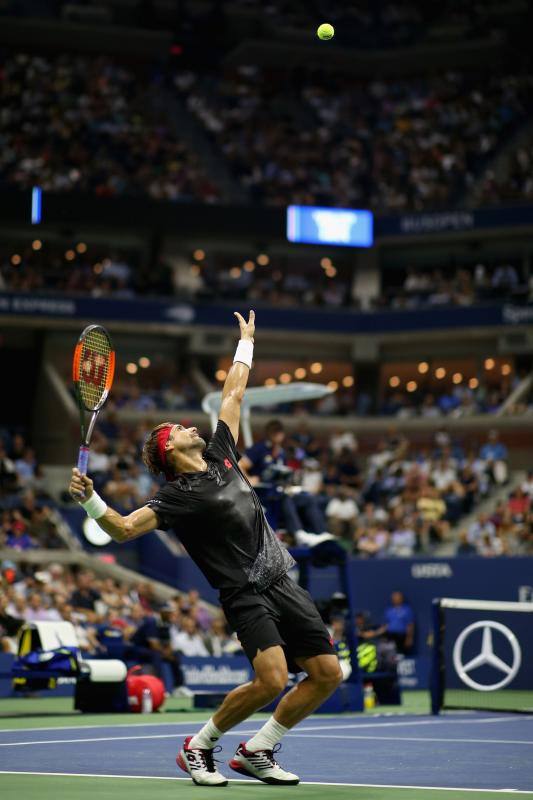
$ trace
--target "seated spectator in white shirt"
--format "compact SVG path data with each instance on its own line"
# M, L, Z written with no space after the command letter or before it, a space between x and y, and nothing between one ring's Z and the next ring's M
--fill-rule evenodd
M476 521L469 526L468 533L468 541L477 546L477 544L484 536L489 535L492 539L496 534L496 527L487 514L479 514L479 515Z
M356 537L355 545L357 554L366 557L374 557L382 555L385 553L389 539L389 533L383 528L371 527Z
M326 508L326 515L328 524L328 528L334 535L347 538L351 540L353 536L357 516L359 512L357 505L350 491L347 487L339 486L335 495L329 502Z
M431 477L437 489L441 492L447 493L453 490L454 485L457 481L457 473L455 469L448 459L440 459L434 469L433 469Z
M411 525L409 520L405 519L400 526L391 533L389 546L387 554L392 556L403 557L410 557L414 554L416 543L416 534Z
M338 430L330 437L329 446L334 455L339 455L343 449L347 449L352 452L356 452L358 448L358 442L353 432Z
M202 636L199 631L198 626L195 619L187 615L183 615L181 621L181 631L177 633L171 632L172 637L171 639L172 649L181 653L185 656L193 656L200 657L209 656L209 652Z
M533 470L529 470L527 475L526 480L522 483L521 488L523 492L533 498Z
M503 555L504 551L504 547L503 542L499 536L492 536L485 532L481 537L476 544L478 555L485 557L495 557Z
M215 657L230 656L242 651L241 645L235 634L230 635L228 632L225 619L221 616L212 620L209 632L205 638L205 643L210 655Z
M61 620L61 617L56 609L48 608L44 605L41 597L36 591L30 595L28 602L28 606L25 613L25 621L57 621Z

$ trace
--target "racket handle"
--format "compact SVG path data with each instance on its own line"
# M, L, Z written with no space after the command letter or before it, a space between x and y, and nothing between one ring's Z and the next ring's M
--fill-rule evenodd
M81 474L85 475L87 474L89 451L89 447L82 445L79 449L78 463L77 467Z

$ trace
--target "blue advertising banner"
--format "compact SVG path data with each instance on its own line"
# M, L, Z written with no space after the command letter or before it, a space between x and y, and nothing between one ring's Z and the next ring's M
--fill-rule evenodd
M410 236L457 232L502 227L525 226L533 225L533 206L521 206L519 207L464 210L447 210L436 212L388 216L376 218L376 238L390 236Z
M247 658L243 656L222 657L218 658L210 657L189 657L181 656L181 663L184 674L185 684L190 690L205 691L217 690L228 691L237 686L253 679L253 670Z
M486 326L533 324L533 304L523 306L505 305L435 308L405 311L357 312L346 309L334 310L260 307L262 328L305 331L327 331L331 333L350 333L373 334L380 332L415 331ZM220 304L193 304L172 300L123 299L5 293L0 293L0 316L27 316L39 318L127 322L146 324L222 326L233 327L233 307Z

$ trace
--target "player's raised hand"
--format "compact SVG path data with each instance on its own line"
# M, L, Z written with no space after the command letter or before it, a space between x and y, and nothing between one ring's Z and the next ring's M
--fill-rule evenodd
M255 330L255 312L250 309L248 322L247 323L239 312L234 312L234 314L237 318L240 328L241 339L247 339L253 341Z
M74 500L78 502L81 500L85 501L89 499L93 492L93 481L85 475L83 475L76 467L72 469L72 475L69 487L69 493Z

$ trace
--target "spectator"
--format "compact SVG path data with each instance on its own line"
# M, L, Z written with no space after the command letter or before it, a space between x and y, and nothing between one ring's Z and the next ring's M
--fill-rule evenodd
M464 530L459 533L459 542L456 549L456 555L461 557L468 556L476 555L477 551L476 547L469 539L468 531Z
M360 639L365 640L375 641L386 632L386 625L377 626L371 622L368 612L358 611L355 616L356 630L357 637Z
M489 533L483 533L477 543L477 551L480 556L487 557L493 557L503 555L504 551L504 546L502 541L498 535L491 536Z
M172 637L172 649L181 653L186 656L206 656L210 655L205 642L199 631L197 623L195 619L188 615L184 615L181 620L181 631Z
M70 597L70 602L75 611L83 613L86 610L95 611L97 602L101 599L99 592L92 588L92 583L95 576L89 571L83 570L78 574L77 581L77 587Z
M408 517L401 521L401 525L391 532L390 541L387 553L389 555L399 557L413 557L416 548L417 538L412 522Z
M398 652L405 655L411 652L413 647L415 626L414 619L414 614L411 608L406 602L403 593L397 590L392 592L390 604L385 610L384 615L384 624L386 627L386 633L388 638L395 642Z
M515 522L520 522L524 520L531 505L531 497L525 493L521 487L518 487L511 495L508 502L508 508L512 515Z
M487 443L481 447L480 456L485 462L487 471L493 481L498 484L504 484L507 480L507 466L506 462L508 454L506 446L499 441L499 433L494 429L489 431Z
M17 650L16 643L16 638L18 631L23 623L23 619L12 615L10 612L8 599L6 595L0 593L0 651L6 653L16 654Z
M172 693L175 688L183 685L183 676L180 664L179 655L175 653L170 639L169 620L165 618L159 626L155 616L146 612L140 604L136 604L131 611L131 617L133 625L126 630L126 638L127 644L124 654L124 658L138 660L142 663L150 663L156 675L164 681L167 692ZM172 683L170 682L166 672L163 668L163 664L167 664L170 668L172 677Z
M26 525L19 512L14 512L11 521L8 525L7 531L6 546L17 550L28 550L36 547L37 543L33 540L28 531Z
M285 432L281 422L272 419L265 428L266 437L249 448L239 462L239 466L250 479L253 485L258 485L259 481L277 483L293 471L286 466L286 452L284 448ZM290 492L285 487L281 499L281 508L285 525L290 533L295 537L297 544L304 546L313 546L334 537L327 532L325 517L315 497L308 492ZM315 538L308 532L321 535Z
M417 509L420 513L423 523L423 537L425 542L437 542L443 540L447 532L449 526L445 523L444 518L446 511L446 506L436 487L429 483L422 491L417 503Z
M200 599L200 595L197 589L190 589L187 594L184 609L185 613L195 619L201 630L206 631L210 628L212 620L212 616L206 605L201 603Z
M285 432L281 423L276 420L271 420L265 427L265 438L246 450L246 454L241 459L239 466L249 474L252 485L257 485L261 480L270 481L277 477L278 468L283 473L286 466L286 456L283 444L285 437Z
M209 655L216 657L231 656L237 653L242 653L242 648L235 634L229 634L227 628L226 621L221 615L212 620L208 633L204 640L205 645Z
M33 592L28 599L28 606L26 610L24 619L27 621L49 621L62 619L56 609L45 607L39 592Z
M79 616L75 615L72 606L68 604L64 604L61 608L61 619L69 622L73 625L78 643L83 656L101 655L106 653L106 648L99 642L97 628L95 624L90 624L95 622L95 615L91 612L87 610L85 614L85 619L80 619Z
M468 541L477 547L480 541L486 537L493 538L496 534L496 528L494 524L486 513L480 513L478 516L476 521L471 524L468 530Z
M525 480L522 484L521 488L523 493L527 495L531 498L533 498L533 470L529 470Z
M370 526L355 535L355 546L357 554L363 557L376 557L385 554L389 541L389 535L386 530L377 526Z
M329 502L325 510L329 531L341 539L348 541L352 541L354 535L357 515L359 511L352 492L345 486L340 485L337 489L334 495Z

